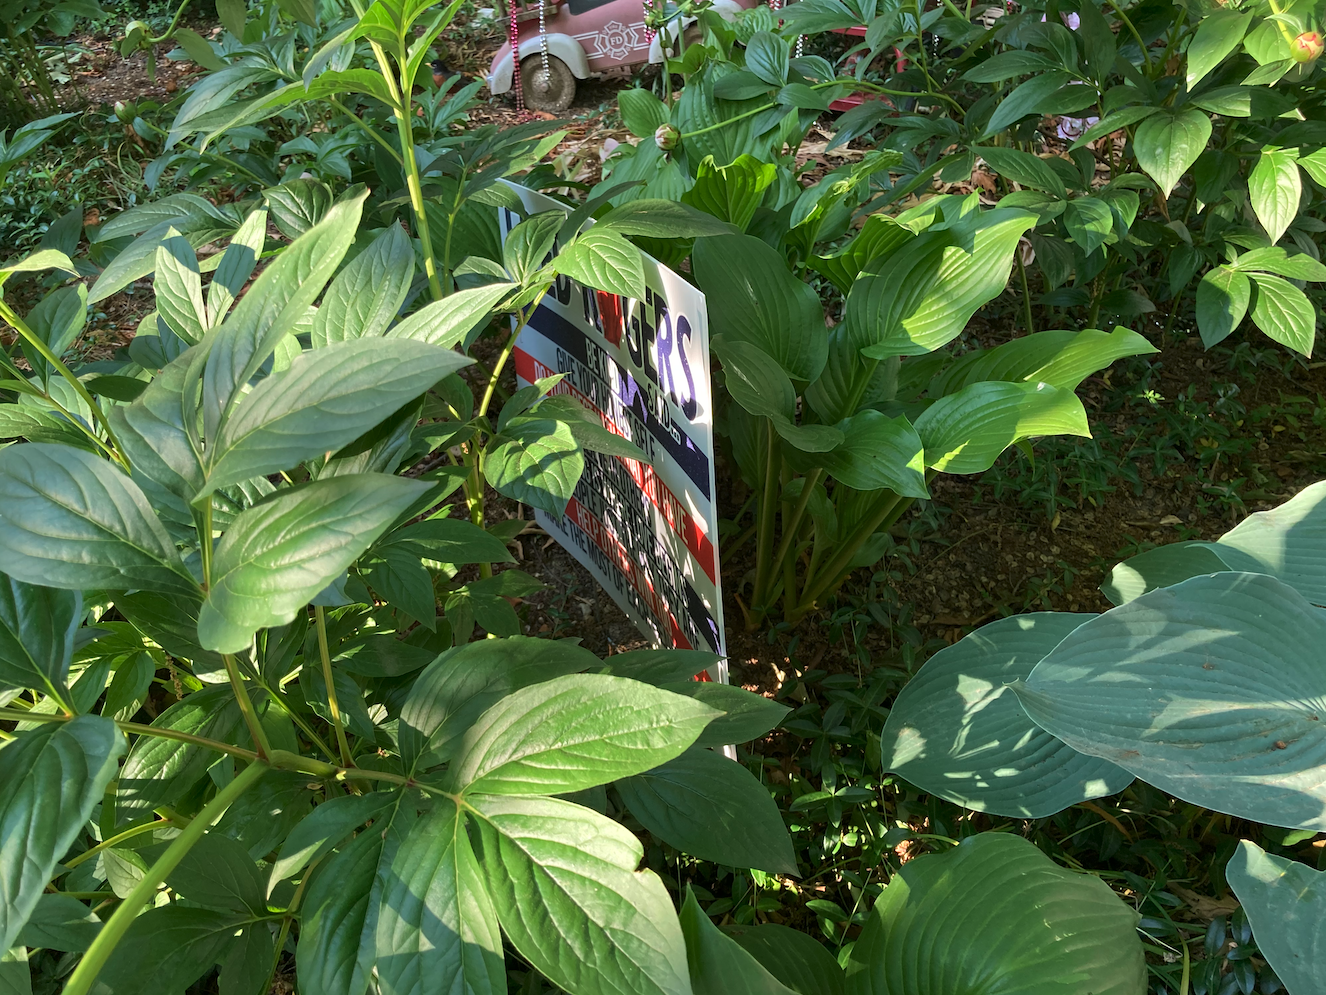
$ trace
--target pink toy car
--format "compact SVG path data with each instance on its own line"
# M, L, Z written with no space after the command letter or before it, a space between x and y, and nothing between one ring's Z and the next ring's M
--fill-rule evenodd
M566 109L574 100L576 81L645 63L662 64L664 56L661 42L674 41L679 29L675 20L666 31L651 37L645 28L643 0L527 0L514 6L520 65L521 89L526 107L555 113ZM513 81L512 45L510 39L494 56L486 82L494 95L510 92ZM742 9L754 6L759 0L713 0L712 8L729 19ZM543 54L545 42L548 71L544 72ZM689 19L681 30L693 23Z

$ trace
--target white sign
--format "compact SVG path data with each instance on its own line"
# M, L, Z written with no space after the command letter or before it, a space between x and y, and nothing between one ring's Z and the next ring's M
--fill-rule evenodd
M725 655L717 534L712 396L705 297L681 277L642 253L647 289L644 301L625 299L560 277L520 334L513 355L520 385L556 374L567 374L552 392L570 395L601 418L605 428L630 440L651 457L652 464L586 451L586 469L561 519L536 510L536 521L594 575L644 634L663 647L705 650ZM512 184L529 214L568 208L538 192ZM503 237L522 219L505 208L500 212ZM723 661L710 676L726 682L728 665Z

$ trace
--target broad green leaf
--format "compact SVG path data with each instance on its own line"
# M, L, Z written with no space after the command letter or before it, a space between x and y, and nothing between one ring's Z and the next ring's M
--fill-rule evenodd
M797 874L797 864L790 837L768 788L755 779L742 765L708 749L694 746L678 757L645 772L618 782L616 787L630 811L650 833L686 854L727 866L754 867L772 873Z
M307 865L323 856L341 843L370 819L376 819L388 810L395 796L387 792L372 792L367 794L334 796L319 805L294 828L286 839L271 870L271 884L295 875Z
M922 856L905 863L880 896L846 964L849 990L860 995L891 995L895 993L1090 993L1094 995L1136 995L1146 988L1146 969L1134 911L1097 877L1060 868L1029 841L1010 834L989 832L966 838L949 852Z
M115 597L116 607L133 625L138 631L159 644L171 655L189 661L195 675L224 674L224 662L219 655L203 649L198 643L197 620L203 601L201 591L187 596L174 596L145 591L136 591Z
M1297 214L1302 191L1301 179L1297 163L1298 149L1267 148L1263 150L1248 178L1249 199L1258 220L1265 229L1272 245L1278 242Z
M768 31L756 31L746 44L746 67L766 84L780 86L787 82L789 69L790 47L787 41Z
M148 991L175 994L184 991L220 961L236 941L239 930L268 930L266 923L249 924L251 915L170 904L148 910L135 919L97 977L95 990L106 995L134 995Z
M1300 252L1290 255L1281 247L1263 247L1242 253L1234 262L1228 264L1230 268L1242 271L1265 271L1296 280L1315 282L1326 281L1326 266L1306 253Z
M789 711L789 707L764 696L736 686L714 681L685 680L659 684L664 690L694 698L723 712L707 726L695 742L696 747L721 746L748 743L765 735L777 726ZM688 653L693 651L658 651ZM612 671L616 676L629 676Z
M519 636L501 640L484 640L455 647L441 654L418 676L401 710L399 728L400 752L407 770L425 770L453 759L464 734L486 710L520 688L591 668L600 663L595 655L572 641L553 641Z
M454 564L513 562L513 558L501 539L464 519L447 517L429 519L414 523L392 532L387 537L391 544L403 546L425 557L445 563Z
M1153 106L1129 106L1112 112L1106 115L1098 122L1087 129L1070 145L1070 150L1075 150L1101 138L1133 125L1158 112L1160 108Z
M1018 85L999 103L987 124L982 138L994 135L1027 116L1033 114L1041 115L1047 112L1064 87L1072 81L1072 74L1062 69L1053 69L1035 76ZM1069 113L1070 108L1056 108L1061 113Z
M1251 277L1257 288L1252 307L1252 319L1268 337L1306 356L1311 355L1315 337L1316 323L1314 308L1304 292L1282 277L1255 272Z
M190 377L190 371L201 356L201 349L189 349L164 367L141 394L131 404L112 407L109 416L115 431L137 475L144 476L179 497L188 500L204 485L204 475L201 454L185 424L185 391L191 384L193 396L197 395L197 380Z
M989 350L980 350L965 354L935 377L927 391L932 397L943 396L982 381L1042 382L1058 388L1074 390L1091 374L1112 364L1115 360L1129 356L1150 354L1158 351L1145 337L1121 326L1108 333L1097 329L1043 331L1020 337Z
M644 649L615 654L600 662L601 666L600 672L662 686L678 682L711 683L706 681L695 681L696 676L709 670L725 658L716 654L694 650Z
M822 307L812 288L790 272L781 254L756 237L741 235L724 235L697 240L692 260L696 279L707 300L712 331L731 342L746 342L773 358L790 378L812 382L818 377L827 360L828 342Z
M219 652L237 652L247 647L255 630L286 623L353 563L401 513L411 506L430 484L377 473L333 477L284 492L237 515L216 548L212 569L212 585L199 617L199 639L204 647Z
M819 942L804 932L777 924L766 923L752 926L731 924L723 927L723 932L737 942L767 970L800 995L846 995L845 977L833 954Z
M376 969L383 995L426 995L439 990L440 984L456 995L505 995L507 987L498 921L467 834L465 817L451 800L441 800L414 824L381 877L381 903L376 926Z
M1204 16L1188 48L1187 55L1187 87L1189 91L1238 47L1247 31L1254 12L1217 8Z
M175 28L174 39L194 63L210 71L218 71L224 69L226 65L217 55L211 44L202 38L197 32L187 28Z
M119 758L124 753L124 738L111 720L96 716L82 716L66 723L51 723L20 734L0 750L0 888L0 949L9 950L36 906L58 863L78 836L117 770Z
M671 899L655 873L636 870L644 854L639 841L622 826L588 809L559 799L472 795L466 800L474 808L480 869L504 932L518 953L557 987L586 995L685 995L691 990L683 937Z
M172 803L192 790L206 775L206 771L217 759L215 752L187 742L161 737L141 736L130 751L117 781L116 808L120 821L133 820L149 815L157 805ZM174 703L152 721L152 726L231 743L241 734L242 717L233 693L228 685L216 685L197 691Z
M553 252L558 234L568 222L566 214L558 209L532 215L520 222L509 232L502 245L502 258L506 269L518 283L526 283L543 267L548 256Z
M642 198L632 200L610 210L595 223L594 230L614 231L624 235L666 239L703 237L732 233L731 225L686 203L661 199Z
M83 952L100 931L102 924L86 905L71 896L51 893L44 893L17 938L18 946L40 947L54 950Z
M777 361L751 342L719 335L710 344L723 365L726 386L733 399L751 414L769 418L778 434L798 449L807 452L824 453L843 444L843 435L837 428L823 425L797 425L793 420L796 404L795 391L787 374Z
M1079 751L1114 762L1165 792L1214 810L1275 825L1321 831L1326 825L1326 787L1320 775L1326 752L1318 659L1326 631L1326 619L1292 588L1264 574L1222 572L1152 591L1083 625L1055 648L1016 689L1024 709L1037 724Z
M1081 197L1069 201L1063 215L1064 224L1069 234L1088 256L1105 244L1114 230L1114 216L1108 204L1097 197Z
M615 232L592 229L579 235L557 255L553 263L556 273L569 277L592 289L601 290L631 299L642 300L646 294L642 253L621 235Z
M117 466L84 451L64 446L37 443L11 446L0 453L0 556L6 572L21 581L72 590L141 588L181 593L195 592L197 587L143 493Z
M244 389L283 338L300 322L334 273L353 240L367 192L363 191L332 206L321 220L287 247L256 279L212 340L203 374L203 406L206 438L214 439Z
M1077 752L1033 724L1007 685L1030 674L1034 666L1066 636L1094 615L1059 612L1039 612L1002 619L984 626L931 657L897 697L881 735L884 769L898 774L925 791L972 810L1021 819L1044 818L1079 802L1120 792L1133 780L1132 775L1111 763Z
M982 212L972 223L972 251L941 241L944 232L928 233L915 243L865 267L849 295L846 320L865 344L861 354L878 360L891 356L921 355L944 346L962 332L975 312L1005 289L1019 240L1036 222L1035 214L1015 209L996 209ZM898 288L888 286L898 278L914 281L893 304Z
M700 162L694 187L682 196L682 201L734 225L744 233L777 174L777 167L772 163L765 163L744 152L732 163L719 167L710 155Z
M1038 74L1042 72L1061 68L1059 64L1049 57L1038 52L1013 49L996 54L983 59L974 67L963 74L962 79L977 83L994 83L1021 76Z
M870 214L854 237L838 252L823 256L810 256L808 266L832 280L841 292L847 293L867 262L879 256L886 255L915 236L910 230L883 214Z
M876 410L865 409L835 425L845 441L833 450L819 454L814 458L833 478L855 489L866 490L890 489L901 495L920 498L929 496L925 478L925 461L921 437L905 417L891 418Z
M396 316L407 295L414 272L414 251L409 239L399 224L392 224L333 279L319 307L310 332L312 346L316 348L340 341L381 336Z
M1321 148L1309 154L1301 156L1298 160L1298 164L1313 180L1322 185L1326 185L1326 148Z
M319 180L301 177L264 190L263 194L270 207L272 219L279 230L288 237L294 239L304 234L324 219L332 205L332 194L330 188Z
M232 237L221 255L208 288L207 306L211 322L214 326L219 323L252 274L265 243L268 213L265 208L259 208L248 215Z
M518 418L490 439L484 467L487 483L500 493L558 517L562 515L584 470L583 452L569 424L563 421L544 418Z
M387 332L387 338L413 339L448 348L453 348L465 341L469 333L486 320L494 307L517 288L513 283L499 283L458 291L415 312Z
M792 990L784 986L749 953L715 926L700 908L688 886L679 919L685 940L692 986L695 995L797 995Z
M202 494L269 473L291 468L304 461L343 448L450 374L473 361L452 350L411 340L359 339L339 342L298 355L286 370L266 378L239 403L216 440L212 465Z
M622 122L635 137L642 139L652 139L658 127L668 122L669 111L666 105L648 89L633 87L619 91L617 96Z
M50 269L56 269L71 275L77 275L78 271L65 253L55 249L43 249L17 260L0 265L0 287L12 273L27 272L39 272Z
M1326 482L1319 482L1306 488L1289 501L1273 509L1250 515L1208 548L1228 564L1230 569L1270 574L1290 586L1314 605L1326 605L1326 504Z
M1177 111L1165 109L1148 117L1139 124L1133 137L1133 147L1138 163L1145 172L1158 182L1162 196L1167 198L1175 186L1206 148L1212 129L1210 118L1200 110L1190 108Z
M87 318L87 291L83 283L58 289L45 296L28 314L26 319L29 326L57 357L62 357L72 346L85 326ZM20 344L31 368L40 376L44 385L56 371L51 364L24 340L20 338Z
M163 240L157 248L153 286L156 305L160 316L180 338L192 345L201 340L208 326L208 316L203 300L197 256L189 242L182 235L173 235Z
M301 989L321 995L365 995L369 980L367 971L359 967L361 940L368 922L374 884L384 849L385 830L362 832L323 863L308 889L303 907L304 915L296 951L296 963Z
M991 381L975 383L936 401L916 419L915 428L925 446L925 465L949 473L978 473L988 469L1007 447L1022 439L1034 436L1066 434L1091 437L1081 402L1072 391L1053 387L1043 383L1012 383Z
M1064 182L1054 170L1042 159L1032 154L1014 149L991 146L979 148L979 154L992 169L1006 179L1034 189L1040 190L1060 198L1068 196Z
M1154 589L1173 585L1191 577L1218 572L1231 568L1220 558L1212 543L1190 542L1165 545L1136 555L1116 565L1100 590L1115 605L1122 605Z
M1326 958L1326 873L1285 857L1267 853L1250 841L1242 840L1225 868L1225 877L1247 916L1260 954L1264 957L1290 995L1308 995L1320 986L1321 964Z
M571 674L517 690L488 709L465 733L459 753L447 775L457 791L516 795L569 793L640 773L677 756L693 743L705 726L722 713L700 702L635 681L603 675Z
M66 591L26 584L0 573L0 689L34 688L64 704L69 700L65 683L83 613L81 595L76 591Z
M1199 330L1204 344L1208 349L1222 341L1238 327L1247 313L1252 293L1251 282L1246 274L1226 266L1219 266L1207 272L1199 283L1196 294L1196 316Z
M209 908L262 915L266 914L266 887L258 868L242 844L214 830L206 834L189 850L166 880L167 885L189 901Z
M270 81L277 77L277 73L270 67L249 64L245 65L232 65L220 71L207 74L191 88L183 104L176 115L165 143L167 150L191 133L190 123L204 115L224 107L241 91L249 86Z

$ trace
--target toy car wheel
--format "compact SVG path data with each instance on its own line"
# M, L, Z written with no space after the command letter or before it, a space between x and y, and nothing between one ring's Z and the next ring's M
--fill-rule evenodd
M521 61L521 81L525 106L547 112L558 112L566 110L572 104L576 88L576 80L568 66L561 60L553 56L548 56L545 74L542 55L532 55Z

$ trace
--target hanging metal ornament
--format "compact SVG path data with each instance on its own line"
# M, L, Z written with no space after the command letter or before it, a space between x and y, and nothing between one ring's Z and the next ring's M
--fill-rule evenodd
M541 76L535 80L536 87L543 93L547 93L551 86L551 77L549 64L548 43L546 28L546 0L539 0L538 11L538 20L541 60Z

